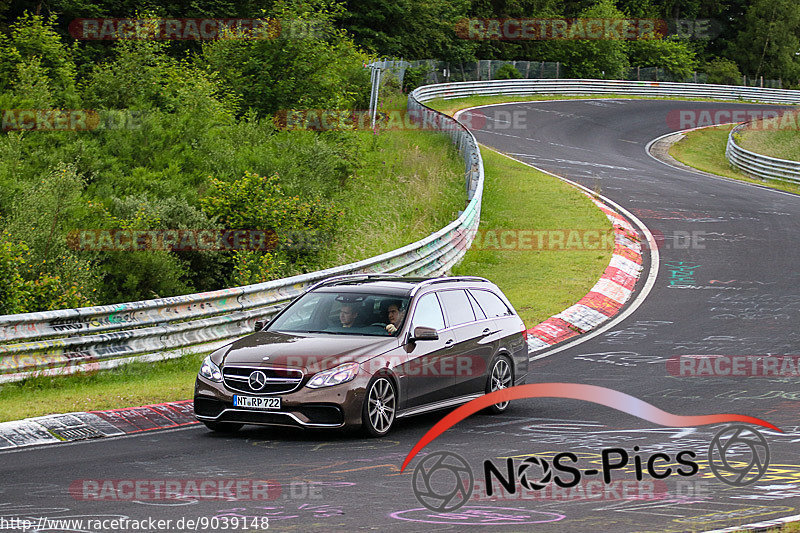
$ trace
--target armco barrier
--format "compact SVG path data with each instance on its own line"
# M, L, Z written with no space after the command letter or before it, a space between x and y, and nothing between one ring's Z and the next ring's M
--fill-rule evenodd
M725 156L731 164L752 177L757 178L776 180L800 184L800 162L775 158L749 151L739 146L736 142L735 137L748 123L735 126L729 134L727 142Z
M597 94L615 94L662 97L666 96L748 100L772 103L800 103L800 92L778 89L636 81L531 79L452 83L419 87L408 96L408 110L426 123L449 134L465 161L468 201L464 211L455 221L424 239L373 258L325 270L259 284L185 296L86 308L0 316L0 382L18 380L37 372L44 374L69 373L78 370L107 368L132 359L151 360L212 349L251 330L254 320L271 316L285 303L310 284L331 276L352 273L395 273L403 275L437 275L447 271L465 254L479 222L483 183L483 165L475 137L458 122L426 107L423 102L436 98L455 98L472 95Z

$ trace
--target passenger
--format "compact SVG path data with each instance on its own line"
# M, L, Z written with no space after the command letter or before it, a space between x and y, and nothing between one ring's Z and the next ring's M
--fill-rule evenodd
M389 322L385 327L388 333L393 334L397 332L404 318L404 313L401 302L397 301L392 301L387 308L388 322Z
M354 304L344 303L340 309L339 318L342 328L349 328L353 326L358 316L358 310Z

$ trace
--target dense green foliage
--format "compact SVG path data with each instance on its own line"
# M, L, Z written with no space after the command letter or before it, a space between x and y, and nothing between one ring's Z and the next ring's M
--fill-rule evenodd
M278 41L219 40L185 57L175 56L168 43L150 40L123 40L106 45L110 50L100 63L77 65L81 44L68 43L56 32L56 19L24 14L0 38L0 106L3 110L4 131L0 136L0 269L6 282L0 297L0 314L168 296L268 280L321 267L321 241L330 240L341 215L330 201L358 166L366 143L356 135L278 130L269 114L284 107L351 107L366 99L363 63L367 58L338 29L294 42L288 53ZM281 236L279 247L268 251L77 250L69 232L107 229L152 230L217 228L269 230ZM87 117L88 132L29 121L25 127L20 110L60 109L93 110ZM279 74L294 71L299 82L281 86ZM244 78L243 59L253 57L252 70ZM268 64L274 69L274 79L265 77ZM328 77L326 67L338 74Z

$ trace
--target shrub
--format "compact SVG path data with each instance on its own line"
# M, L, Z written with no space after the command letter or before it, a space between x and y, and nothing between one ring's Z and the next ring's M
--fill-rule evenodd
M704 70L708 76L708 83L731 85L742 85L742 76L735 62L731 60L723 58L716 58L705 64Z
M521 73L511 64L507 63L503 65L495 72L494 79L518 79L522 78Z

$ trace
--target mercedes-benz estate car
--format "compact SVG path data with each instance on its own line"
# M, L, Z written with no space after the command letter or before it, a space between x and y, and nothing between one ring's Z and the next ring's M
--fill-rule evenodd
M484 394L524 382L529 368L524 324L499 288L484 278L471 277L411 278L383 275L353 275L330 278L311 287L266 324L256 323L256 331L207 355L197 377L194 396L194 415L213 431L234 431L247 424L325 428L360 428L371 437L387 435L397 419L434 410L454 407ZM508 401L490 407L491 412L502 412L508 408Z

